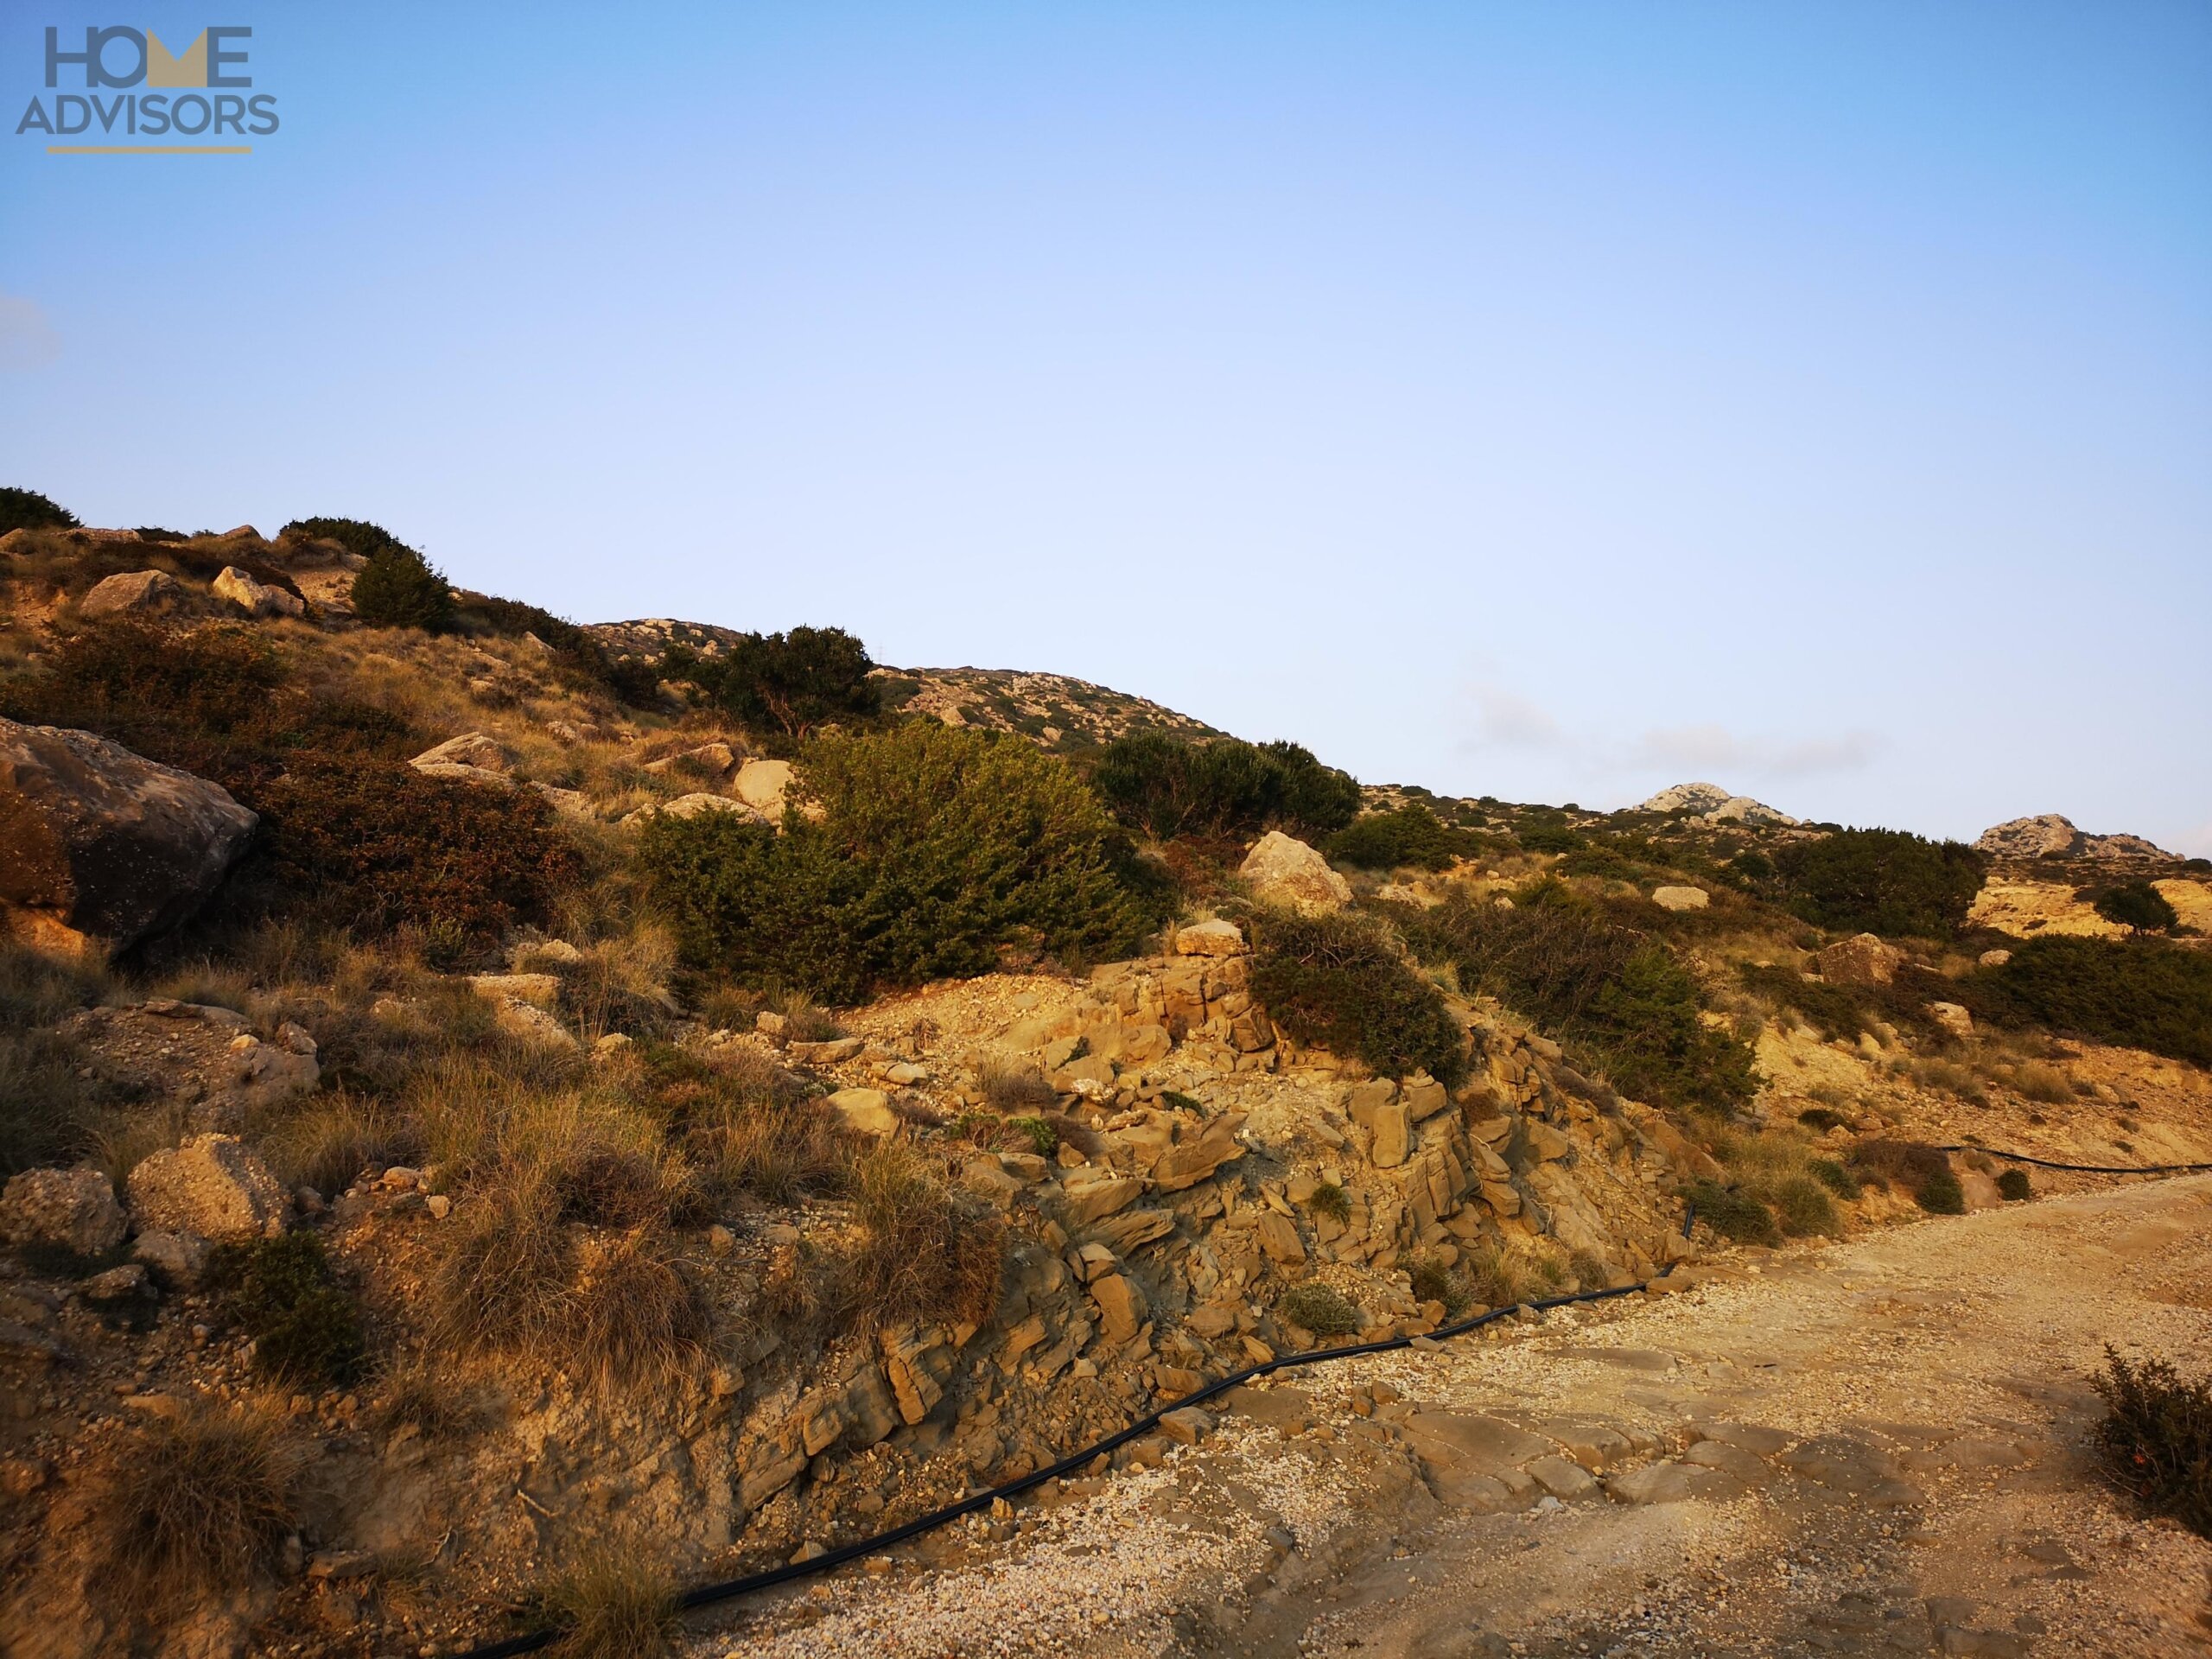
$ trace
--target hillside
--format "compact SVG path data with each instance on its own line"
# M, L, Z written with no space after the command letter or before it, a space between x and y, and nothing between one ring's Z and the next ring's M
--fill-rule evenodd
M2212 884L2179 860L2151 866L2177 919L2113 925L2109 881L2057 860L1998 877L1973 849L1731 810L1727 791L1610 814L1359 785L1302 751L1245 746L1145 700L1045 673L880 669L845 635L796 644L668 620L576 628L524 603L460 593L372 525L320 519L271 539L26 529L0 542L0 1493L6 1629L53 1632L43 1653L438 1652L632 1604L656 1629L662 1590L816 1555L1055 1459L1238 1366L1352 1337L1422 1336L1471 1310L1655 1280L1678 1292L1944 1215L2099 1189L2101 1178L2028 1170L1989 1149L2124 1166L2212 1159ZM1215 1424L1182 1417L1038 1501L1164 1491ZM964 1563L1036 1534L1025 1509L930 1545ZM1419 1483L1371 1389L1357 1443ZM1520 1516L1543 1497L1517 1462L1472 1499ZM786 1607L798 1652L839 1590ZM2063 898L2099 928L2033 925ZM682 686L662 683L669 646L697 652Z

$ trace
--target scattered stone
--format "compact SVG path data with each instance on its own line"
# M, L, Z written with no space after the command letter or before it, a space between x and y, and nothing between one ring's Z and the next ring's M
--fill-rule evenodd
M1554 1454L1536 1459L1526 1465L1526 1471L1548 1493L1562 1499L1573 1499L1596 1491L1598 1483L1589 1471L1566 1458Z
M1215 1428L1215 1420L1207 1411L1197 1407L1183 1407L1164 1413L1160 1421L1160 1430L1170 1438L1185 1446L1196 1446Z
M865 1049L865 1040L858 1037L844 1037L828 1040L810 1042L795 1041L788 1045L787 1052L793 1063L810 1066L823 1066L843 1064L859 1058Z
M238 566L226 566L210 585L216 597L227 601L255 617L302 616L305 608L302 600L283 588L262 582Z
M142 1230L132 1242L132 1258L152 1270L166 1285L183 1292L200 1288L204 1276L207 1251L207 1241L193 1234L158 1230Z
M455 766L501 774L512 772L516 758L507 747L481 731L469 731L443 741L412 759L410 765L420 771L437 776L441 768Z
M0 720L0 928L32 945L74 956L102 957L184 921L210 895L245 846L258 819L214 783L154 762L91 734Z
M283 1192L261 1160L229 1134L208 1134L194 1137L175 1149L156 1152L132 1169L126 1182L130 1215L142 1230L191 1234L213 1240L242 1239L276 1235L283 1230L287 1207Z
M1329 866L1325 857L1310 845L1277 831L1269 831L1254 846L1239 868L1239 874L1251 884L1255 895L1265 901L1287 905L1304 911L1334 911L1350 903L1352 896L1349 883Z
M1724 1501L1740 1496L1747 1490L1744 1484L1723 1471L1693 1464L1663 1461L1608 1477L1604 1484L1609 1495L1619 1502L1637 1506L1695 1500Z
M1185 957L1228 957L1243 954L1246 945L1241 928L1228 920L1211 919L1179 929L1174 937L1175 954Z
M175 580L161 570L149 569L109 575L89 590L78 603L79 616L88 619L123 613L139 614L167 611L183 598L184 590Z
M1863 933L1821 950L1815 957L1822 979L1834 984L1890 984L1898 966L1905 961L1905 953L1872 933Z
M1961 1005L1945 1001L1927 1004L1927 1012L1936 1023L1954 1036L1964 1039L1974 1034L1974 1024L1970 1011Z
M901 1122L891 1108L887 1093L880 1090L861 1086L841 1090L829 1096L826 1103L839 1113L848 1127L861 1134L881 1136L895 1133Z
M126 1235L127 1221L106 1175L94 1167L82 1166L73 1169L29 1169L10 1179L0 1198L0 1236L10 1243L59 1246L83 1257L98 1257L116 1248Z

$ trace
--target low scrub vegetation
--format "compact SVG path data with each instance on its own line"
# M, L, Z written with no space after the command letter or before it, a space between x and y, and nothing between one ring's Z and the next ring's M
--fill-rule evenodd
M449 582L419 551L389 538L367 556L367 562L355 575L349 596L357 618L371 626L418 628L436 633L452 626L456 605Z
M451 625L459 632L509 637L532 636L546 647L555 676L573 690L604 692L620 702L645 709L660 704L660 671L646 660L611 652L583 628L532 604L473 594L457 601Z
M2089 893L2087 896L2098 914L2106 920L2127 927L2133 932L2171 931L2180 925L2177 912L2160 891L2149 881L2139 879L2120 882Z
M1615 921L1560 883L1550 881L1522 890L1511 909L1461 895L1408 924L1417 950L1452 964L1465 989L1485 992L1533 1020L1586 1065L1604 1071L1621 1091L1656 1103L1723 1109L1748 1099L1757 1086L1751 1048L1742 1039L1702 1018L1704 997L1697 982L1660 940Z
M1132 733L1103 747L1095 760L1091 781L1103 802L1122 823L1163 841L1179 837L1247 837L1272 828L1312 842L1319 842L1351 823L1360 804L1358 785L1347 773L1324 766L1303 747L1282 741L1257 746L1229 737L1192 742L1153 731Z
M102 1535L102 1582L131 1610L150 1610L213 1592L241 1589L274 1571L293 1520L291 1491L298 1459L271 1423L245 1410L224 1413L210 1409L119 1438L109 1446L94 1478L98 1498L88 1509Z
M1361 1060L1382 1076L1402 1077L1418 1071L1454 1085L1467 1074L1464 1035L1447 1012L1441 994L1406 957L1398 938L1380 918L1355 912L1309 916L1262 910L1253 914L1249 924L1254 943L1253 991L1278 1026L1299 1041Z
M860 1236L840 1275L839 1294L844 1313L863 1328L874 1329L915 1319L981 1324L988 1319L999 1295L1005 1250L1004 1228L995 1215L952 1193L943 1174L925 1156L896 1143L884 1143L857 1160L853 1194Z
M1964 1192L1946 1154L1931 1147L1914 1142L1874 1140L1858 1142L1850 1157L1853 1168L1864 1178L1902 1188L1924 1210L1935 1214L1963 1214Z
M1851 932L1871 931L1880 935L1948 938L1961 926L1986 875L1986 860L1978 851L1959 842L1933 842L1905 831L1855 828L1783 848L1773 858L1789 908L1824 928Z
M857 1002L879 988L978 974L1045 952L1075 963L1134 954L1169 915L1173 899L1066 764L1020 741L915 722L883 734L817 740L804 751L800 772L819 817L788 812L781 833L725 815L652 820L640 841L639 861L652 893L670 918L687 963L746 983L795 985L833 1001Z
M880 687L871 677L875 667L861 640L841 629L800 626L779 634L744 634L720 656L709 658L682 647L669 652L661 667L669 678L691 682L757 738L788 753L830 725L852 729L874 722L882 713Z
M1484 838L1473 832L1446 825L1426 805L1415 801L1388 811L1364 814L1329 840L1326 849L1331 858L1362 869L1378 870L1414 868L1440 871L1450 868L1459 857L1474 855L1484 845Z
M1274 1311L1278 1320L1303 1328L1317 1338L1326 1338L1354 1334L1361 1328L1360 1312L1341 1292L1319 1281L1309 1280L1288 1287L1276 1300Z
M607 1545L587 1553L576 1565L550 1585L539 1600L544 1623L560 1634L549 1651L560 1659L651 1659L671 1652L677 1609L675 1586L640 1547L627 1542Z
M333 1271L321 1237L312 1232L292 1232L270 1239L219 1246L209 1260L209 1278L229 1313L255 1341L255 1365L264 1375L297 1385L319 1388L346 1384L359 1378L365 1363L366 1348L359 1303Z
M1694 1211L1696 1218L1721 1237L1735 1243L1771 1247L1781 1243L1781 1231L1773 1211L1759 1199L1744 1190L1709 1180L1693 1183L1679 1194Z
M1960 982L1959 994L1978 1017L2008 1025L2039 1025L2056 1033L2116 1046L2139 1048L2201 1065L2212 1066L2212 953L2151 938L2117 940L2046 936L2014 949L2009 961Z
M2160 1359L2130 1361L2108 1346L2104 1370L2091 1379L2107 1408L2096 1439L2108 1477L2154 1513L2170 1516L2202 1536L2212 1539L2212 1378L2184 1379L2170 1362Z

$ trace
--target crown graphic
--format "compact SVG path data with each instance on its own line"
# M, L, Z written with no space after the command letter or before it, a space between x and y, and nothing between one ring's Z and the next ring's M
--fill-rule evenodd
M204 29L180 56L173 54L150 29L146 31L146 86L159 87L205 87L207 84L207 32Z

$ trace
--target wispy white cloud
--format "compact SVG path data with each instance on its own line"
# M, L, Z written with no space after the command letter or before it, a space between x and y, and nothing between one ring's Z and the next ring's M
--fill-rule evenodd
M1555 717L1535 701L1493 681L1480 680L1471 683L1466 690L1475 716L1466 741L1470 747L1542 748L1555 749L1572 747L1572 741Z
M61 353L61 341L42 308L35 299L0 293L0 371L20 372L37 368L54 361Z
M1867 732L1798 738L1771 735L1740 735L1716 722L1648 730L1624 748L1620 758L1624 765L1654 771L1793 777L1856 769L1868 764L1878 747L1878 741Z

